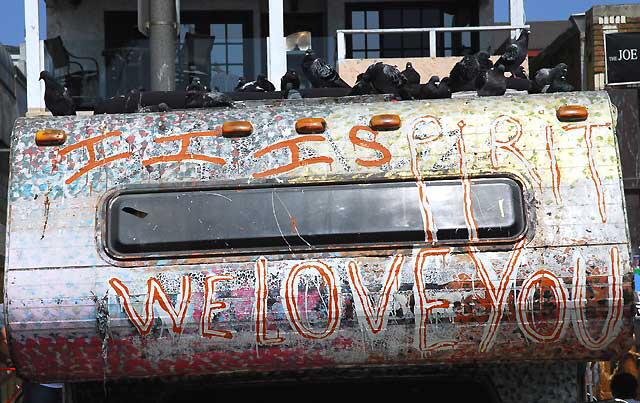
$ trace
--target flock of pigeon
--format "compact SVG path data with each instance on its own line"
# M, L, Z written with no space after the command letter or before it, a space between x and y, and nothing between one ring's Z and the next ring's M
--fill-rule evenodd
M420 75L409 61L402 72L395 66L379 62L372 64L365 72L358 75L354 87L349 86L332 67L309 49L302 60L302 72L314 88L341 88L349 91L347 95L390 94L401 100L451 98L452 93L474 91L479 96L502 96L509 89L539 93L568 92L574 89L567 81L568 66L562 63L553 68L540 69L530 81L522 65L527 56L529 35L528 30L523 30L520 36L494 64L486 51L463 57L453 68L448 77L442 78L433 75L426 84L422 84ZM171 97L174 108L192 108L233 106L233 102L227 95L216 90L211 91L195 76L178 102L175 95ZM111 98L96 106L94 113L162 112L171 110L167 102L143 103L143 92L133 89L128 95ZM43 71L39 78L45 81L45 104L54 116L75 115L74 103L66 88L56 81L50 73ZM240 77L235 92L274 92L277 88L264 76L259 74L256 80L250 82ZM290 70L281 79L282 96L286 99L301 99L300 78L295 71Z

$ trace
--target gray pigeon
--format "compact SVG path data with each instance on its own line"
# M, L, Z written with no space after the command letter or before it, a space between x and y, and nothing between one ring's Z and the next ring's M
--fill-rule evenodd
M47 109L55 116L63 116L76 115L75 106L73 101L67 89L62 85L47 71L42 71L39 76L39 80L44 80L45 84L45 90L44 99Z
M202 84L200 78L196 76L193 76L189 84L186 88L187 93L188 92L207 92L208 88L206 86Z
M311 83L314 88L351 88L347 83L342 80L337 72L323 60L315 55L313 51L309 49L305 53L302 63L302 69L305 76Z
M538 70L533 80L532 85L535 92L545 92L551 84L555 76L559 74L566 76L568 72L568 67L565 63L561 63L552 68L545 68Z
M524 29L517 40L507 48L504 54L496 61L495 65L503 65L505 68L505 72L510 72L515 76L521 78L527 78L518 75L520 72L519 68L526 58L528 53L529 30Z

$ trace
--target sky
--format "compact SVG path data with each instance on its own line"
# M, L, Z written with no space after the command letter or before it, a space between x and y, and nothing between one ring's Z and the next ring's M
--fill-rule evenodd
M640 0L524 0L526 16L527 21L560 20L567 20L571 14L584 12L592 6L596 4L607 4L640 3ZM0 15L0 44L17 45L24 42L24 0L0 0L3 6ZM495 4L495 16L496 22L504 22L508 21L508 0L494 0ZM41 36L44 38L45 33L44 28L44 18L42 18L41 31ZM44 0L40 0L41 4L41 15L44 15Z

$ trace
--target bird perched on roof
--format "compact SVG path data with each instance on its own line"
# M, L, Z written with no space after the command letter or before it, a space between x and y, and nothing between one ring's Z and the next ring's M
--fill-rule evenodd
M411 99L413 98L407 89L407 78L401 73L397 67L382 62L378 62L369 66L365 73L365 76L370 78L370 81L377 92L383 94L393 94L403 99Z
M545 68L538 70L532 81L532 90L535 92L547 92L548 86L550 86L553 80L558 74L566 76L568 72L568 67L565 63L561 63L552 68Z
M486 79L486 73L493 67L493 63L490 59L489 53L481 51L476 54L476 58L478 61L478 66L479 66L477 79L476 80L476 89L482 88Z
M528 53L529 30L524 29L516 41L508 47L503 55L497 60L495 64L499 64L505 66L505 71L510 73L517 77L526 78L519 75L520 73L519 68L526 58Z
M476 80L479 74L480 66L477 58L473 55L466 55L462 60L455 64L449 75L450 79L450 87L452 92L467 91L472 91L476 90Z
M284 91L288 88L288 83L292 84L290 89L299 90L300 88L300 79L296 71L292 70L288 70L281 78L281 90Z
M209 92L196 92L188 93L186 97L185 104L186 108L198 108L221 107L226 106L233 107L234 105L231 99L225 94L221 92L215 91Z
M496 65L486 73L486 79L482 87L477 92L478 96L500 96L505 94L507 86L506 83L506 79L504 75L505 70L503 65Z
M44 80L45 84L45 90L44 99L47 109L55 116L63 116L76 115L75 106L73 101L67 89L61 84L47 71L42 71L39 76L39 80Z
M240 79L238 85L236 87L236 91L243 92L271 92L275 91L275 87L263 74L259 74L256 80L251 82L247 82L243 85L239 87L240 83Z
M241 88L246 84L247 84L247 79L244 77L239 77L236 85L234 89L234 91L240 91Z
M351 88L347 83L342 80L337 72L323 60L315 55L315 53L310 49L305 52L305 55L302 62L302 69L305 76L311 83L314 88Z
M411 62L407 62L405 69L401 74L404 75L407 80L405 87L410 96L415 99L419 96L420 90L420 75L413 67Z
M352 88L349 94L350 96L363 95L375 94L377 93L376 89L372 85L370 77L365 73L360 73L357 77L355 85Z
M574 91L574 87L567 82L567 78L568 68L564 67L556 70L552 73L551 82L548 87L545 93L566 92L570 92Z
M419 99L438 99L451 98L451 91L448 85L449 81L448 77L443 78L442 80L437 76L432 76L427 83L420 86Z
M527 77L527 75L523 66L520 66L517 73L507 78L507 88L516 90L521 91L530 91L532 83Z
M186 87L186 91L189 92L207 92L208 88L204 85L201 82L200 78L196 76L193 76L190 81L189 85Z
M141 109L142 99L142 92L138 89L133 89L125 96L124 111L126 113L135 113Z

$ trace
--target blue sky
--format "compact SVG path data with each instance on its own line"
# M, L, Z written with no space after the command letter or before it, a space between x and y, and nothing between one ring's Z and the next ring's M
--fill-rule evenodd
M640 0L525 0L525 5L526 17L528 21L555 20L567 20L570 14L587 11L593 4L607 4L640 3ZM0 0L2 3L2 11L0 14L0 43L12 45L16 45L24 41L24 0ZM508 0L495 0L495 17L497 22L508 21ZM45 1L41 0L41 9ZM44 29L40 29L43 36L44 34Z

